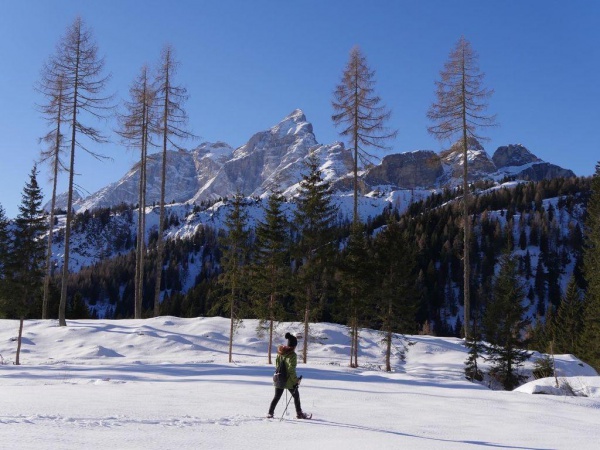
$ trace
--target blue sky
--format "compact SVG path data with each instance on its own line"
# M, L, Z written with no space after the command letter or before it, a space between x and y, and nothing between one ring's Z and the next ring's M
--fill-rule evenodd
M115 94L116 104L127 97L129 85L145 62L154 66L165 43L171 43L181 64L176 81L187 87L190 98L186 105L192 131L202 139L185 145L192 147L203 141L224 141L235 147L244 144L254 133L268 128L299 107L313 124L318 142L329 143L340 139L330 119L332 94L354 45L360 45L371 67L376 70L377 92L393 113L389 125L399 130L397 139L390 143L395 153L427 148L438 151L449 145L435 140L427 132L426 112L434 98L435 82L455 42L463 34L480 56L480 68L486 73L485 86L495 90L488 112L496 114L500 126L485 132L490 139L484 145L490 156L498 146L520 142L542 159L572 169L577 175L591 175L600 156L598 145L600 122L600 1L513 1L451 0L406 1L308 0L302 1L264 0L94 1L0 0L0 201L10 218L16 216L24 184L41 148L37 139L48 131L34 104L42 100L33 88L44 61L54 53L56 44L78 14L92 29L101 54L105 56L107 73L113 74L108 91ZM113 142L94 149L114 159L100 163L79 151L76 161L77 184L91 193L121 177L136 160L134 152L125 149L111 131L116 124L111 120L97 125L113 136ZM45 166L38 177L47 197L51 193ZM60 191L67 189L62 179Z

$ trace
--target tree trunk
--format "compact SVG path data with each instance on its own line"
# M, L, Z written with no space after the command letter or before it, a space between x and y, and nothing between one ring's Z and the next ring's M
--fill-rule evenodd
M146 165L147 143L148 126L147 122L148 118L148 111L145 103L147 99L144 99L143 111L142 128L141 156L140 169L138 217L138 230L136 254L135 292L134 299L134 319L142 319L143 290L144 280L144 262L145 240L145 201L146 179Z
M354 361L353 363L355 368L359 367L358 366L358 361L357 363L358 357L358 349L359 335L358 322L358 318L355 319L354 344Z
M392 326L393 304L391 296L388 301L387 328L387 335L386 362L385 360L386 366L386 371L391 373L391 357L392 335Z
M232 291L232 294L230 306L230 328L229 351L229 363L233 362L232 354L233 346L234 324L234 317L235 317L234 313L235 291L235 287Z
M22 335L24 319L22 316L20 319L19 331L17 341L17 349L16 356L15 365L20 365L20 355L22 340Z
M464 237L464 247L463 252L464 274L463 286L464 292L464 332L465 342L470 336L470 231L469 208L468 160L467 122L465 74L465 59L463 50L462 85L462 109L463 131L463 215Z
M303 355L303 361L306 365L307 361L307 356L308 338L309 328L310 306L310 288L307 293L307 298L305 310L304 327L304 332Z
M163 147L162 162L161 185L160 213L159 224L159 231L157 243L157 266L156 283L154 301L154 316L158 316L160 312L160 285L162 277L162 272L164 253L164 242L163 238L164 228L165 205L166 183L167 152L168 132L169 102L169 72L167 67L165 82L165 99L163 113Z
M42 308L42 319L44 320L48 318L48 308L49 288L52 271L52 249L53 237L54 215L56 200L57 181L58 175L59 159L60 137L60 124L62 113L62 96L58 103L59 108L57 126L55 146L55 155L53 171L53 184L49 222L46 263L46 273L44 278L44 282Z
M77 123L78 101L79 73L80 55L80 41L78 40L76 56L76 60L74 80L73 109L71 124L71 149L69 171L68 200L67 203L67 213L65 229L64 253L61 290L61 295L59 307L59 326L66 326L67 280L68 282L69 266L70 243L73 197L74 173L74 166L76 142L76 131Z
M392 337L392 333L391 328L387 331L386 356L385 363L387 372L391 372L391 353Z
M269 307L270 314L269 335L268 358L268 365L272 364L272 351L273 337L274 319L273 315L274 301L274 294L271 294L270 301L270 309Z

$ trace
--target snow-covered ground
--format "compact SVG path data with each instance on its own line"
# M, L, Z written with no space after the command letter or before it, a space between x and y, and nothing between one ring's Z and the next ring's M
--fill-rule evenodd
M313 421L296 420L290 409L281 422L285 396L276 411L277 420L264 418L273 393L271 382L273 367L267 364L267 338L256 334L257 321L247 320L237 332L234 348L234 364L227 361L229 320L221 318L193 318L160 317L146 320L98 321L70 320L67 327L59 327L55 321L25 321L20 367L14 364L18 321L0 320L0 351L5 365L0 365L0 448L23 449L334 449L578 449L598 449L600 440L600 379L593 370L570 355L559 356L556 361L561 386L568 382L576 396L567 395L568 389L556 389L554 377L530 383L512 392L496 391L464 380L462 372L466 353L459 339L416 336L398 337L392 373L382 372L383 350L379 334L365 329L362 334L358 369L348 368L348 338L345 328L334 324L313 324L308 364L299 364L298 371L304 378L300 391L304 410L314 414ZM300 332L300 324L281 324L277 329L276 343L283 343L285 331ZM406 347L406 359L401 361L398 350ZM530 395L540 391L556 395Z

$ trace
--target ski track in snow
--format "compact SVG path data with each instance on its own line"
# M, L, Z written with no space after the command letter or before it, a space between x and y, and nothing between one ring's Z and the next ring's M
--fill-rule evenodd
M238 426L253 422L275 420L250 416L235 416L212 419L204 419L197 417L188 416L169 418L145 419L141 419L124 416L88 417L68 417L59 415L5 416L0 416L0 424L28 424L32 425L69 426L76 428L83 428L102 427L107 428L122 427L128 425L146 425L183 428L204 425L233 426Z

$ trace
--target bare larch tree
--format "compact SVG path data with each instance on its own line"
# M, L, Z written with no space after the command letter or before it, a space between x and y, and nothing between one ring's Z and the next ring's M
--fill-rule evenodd
M139 75L130 87L130 100L124 103L125 112L119 115L119 128L117 132L123 139L128 146L139 149L140 153L138 208L138 219L136 253L136 265L134 295L134 318L138 319L142 318L142 307L144 276L145 248L145 221L146 199L146 171L148 147L150 143L151 132L156 116L155 103L155 94L151 86L148 67L143 66Z
M350 52L350 58L342 76L341 83L336 87L332 104L335 114L331 116L334 124L342 127L341 135L349 138L349 143L352 149L354 158L354 200L353 221L358 223L358 171L359 161L364 165L371 163L375 156L366 149L371 147L378 149L388 149L384 142L395 137L398 131L389 130L385 125L386 121L390 118L391 112L381 102L380 97L376 95L374 90L375 80L375 72L368 67L366 59L359 47L355 45Z
M358 206L358 173L359 161L363 166L371 163L375 156L368 151L370 147L381 150L387 149L385 142L396 137L397 131L391 130L385 126L391 115L391 111L383 105L380 97L375 94L375 72L369 68L365 57L358 46L354 46L350 53L350 58L342 76L341 82L336 87L332 104L335 114L331 116L334 124L342 127L340 134L349 138L349 144L353 152L354 165L353 170L354 180L353 229L358 232L359 223ZM353 313L350 319L352 340L351 353L356 358L358 351L358 332L359 318ZM359 299L351 298L351 304L357 304Z
M157 244L157 255L156 280L154 300L154 316L158 316L160 312L160 298L164 253L164 238L165 200L167 169L167 149L169 144L175 148L179 149L176 140L192 138L193 134L186 129L188 118L183 106L188 97L185 87L174 85L173 78L176 73L178 65L174 57L174 49L168 44L162 51L155 83L156 101L158 107L161 111L158 126L155 131L162 137L162 160L159 226Z
M42 311L42 319L48 319L48 303L50 282L52 273L52 255L53 233L55 214L57 184L59 171L67 170L61 158L65 151L63 143L64 139L61 130L64 120L64 115L63 111L65 90L64 83L64 77L62 73L53 73L46 64L42 71L40 80L35 89L42 94L45 101L39 105L39 109L51 129L41 139L48 147L41 152L41 162L50 164L50 179L53 185L51 197L51 203L48 226L48 233L46 257L46 265L43 290Z
M75 154L77 148L83 149L95 158L100 159L104 157L85 146L80 137L85 137L95 143L108 142L101 132L92 126L83 123L82 118L104 118L111 108L108 104L110 98L102 95L109 77L103 75L104 60L98 56L98 50L90 30L85 25L81 18L77 17L56 47L56 53L49 61L44 78L51 80L56 80L62 77L63 89L61 112L70 130L70 137L65 143L70 149L68 170L69 174L64 253L59 310L59 326L66 326L67 281L69 270L69 256L73 198Z
M493 90L487 89L482 86L484 75L479 69L477 53L473 50L469 42L462 36L450 54L449 58L440 74L441 80L436 82L436 100L429 109L427 116L435 124L427 130L439 140L449 140L455 137L459 137L463 154L463 217L464 239L463 255L464 275L464 332L465 338L469 337L470 323L470 259L469 255L470 241L470 221L469 213L470 199L468 177L468 143L470 139L482 140L486 139L477 133L478 128L496 126L495 115L486 115L489 97L493 94Z

